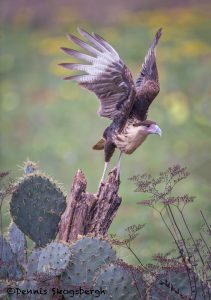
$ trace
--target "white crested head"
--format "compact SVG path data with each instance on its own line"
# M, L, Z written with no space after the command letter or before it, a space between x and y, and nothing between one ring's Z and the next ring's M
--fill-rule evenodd
M145 135L152 134L156 134L160 136L162 135L162 130L160 128L154 121L147 120L142 122L141 122L139 126L139 127L143 133L147 134Z

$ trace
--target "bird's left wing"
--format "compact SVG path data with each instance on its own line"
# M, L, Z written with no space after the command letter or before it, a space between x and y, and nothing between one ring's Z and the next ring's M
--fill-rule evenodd
M74 75L64 78L67 80L74 80L78 82L80 86L84 87L96 94L100 101L100 108L98 112L100 116L113 119L117 116L119 111L122 114L129 114L133 104L135 96L134 93L134 85L131 73L122 60L114 48L101 37L94 33L90 34L82 29L78 28L79 33L91 43L91 45L72 35L67 35L71 40L85 50L90 54L85 54L75 50L67 48L61 48L65 53L78 59L82 59L90 64L70 63L62 63L60 65L68 69L75 70L79 70L85 72L85 74Z
M156 60L155 49L158 42L161 36L162 32L162 28L160 28L155 35L155 36L145 57L144 62L142 65L141 71L136 82L137 94L137 99L134 105L132 113L140 120L145 120L147 117L147 112L150 105L159 92L160 88L158 73L156 64Z

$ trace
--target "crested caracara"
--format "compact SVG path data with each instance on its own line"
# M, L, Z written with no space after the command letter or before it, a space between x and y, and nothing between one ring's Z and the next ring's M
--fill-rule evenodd
M134 82L130 71L124 63L115 49L99 35L95 33L90 34L84 30L78 28L79 34L89 42L87 43L73 35L68 35L69 39L82 48L89 54L87 54L68 48L61 48L65 53L78 59L83 60L89 64L75 63L65 63L59 64L68 69L81 71L85 73L66 77L65 80L73 80L77 81L79 85L95 93L100 101L99 116L111 119L111 123L105 130L101 139L92 148L96 150L104 150L105 164L103 174L100 183L104 180L105 173L109 162L116 148L120 149L120 154L117 166L117 175L119 178L120 166L120 160L122 153L131 154L143 143L149 134L156 134L161 135L161 130L155 122L147 119L147 113L150 105L159 92L160 88L155 53L155 48L161 35L162 29L158 30L153 40L145 57L138 79Z

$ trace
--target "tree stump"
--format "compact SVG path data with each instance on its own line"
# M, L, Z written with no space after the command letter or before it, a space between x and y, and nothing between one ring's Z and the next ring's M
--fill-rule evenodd
M89 234L98 235L106 235L120 205L122 199L118 196L118 192L120 181L117 177L117 172L116 168L110 172L106 181L101 184L97 194L93 194L86 192L87 183L85 176L81 170L78 170L75 176L70 193L67 200L67 205L66 209L62 215L59 227L59 239L66 242L69 242L75 239L80 235L85 235Z

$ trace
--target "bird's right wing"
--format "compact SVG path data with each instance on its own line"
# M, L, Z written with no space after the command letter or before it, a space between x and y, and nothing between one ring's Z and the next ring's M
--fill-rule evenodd
M90 54L85 54L78 51L66 48L61 48L65 53L78 59L81 59L91 64L69 63L65 63L59 64L68 69L82 71L86 74L73 75L65 78L67 80L73 80L77 81L79 85L95 93L100 101L100 108L98 112L100 116L110 118L112 120L119 115L129 114L132 108L135 96L134 89L134 85L131 73L128 69L112 46L101 37L94 33L90 34L82 29L78 29L79 33L91 43L91 45L72 35L67 35L71 40L85 50Z

